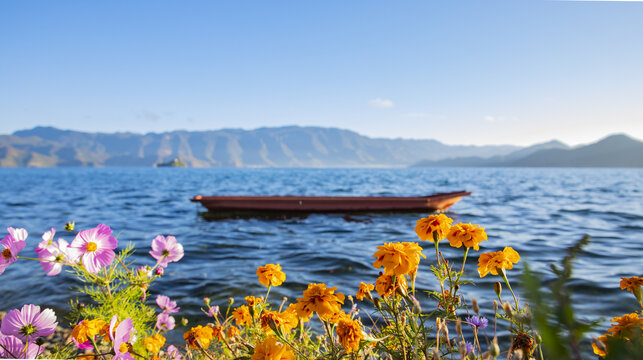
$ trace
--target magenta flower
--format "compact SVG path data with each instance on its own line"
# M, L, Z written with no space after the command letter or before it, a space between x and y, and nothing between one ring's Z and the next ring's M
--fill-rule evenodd
M164 312L165 313L160 313L157 317L156 328L162 331L169 331L175 328L175 321L174 317L171 316Z
M54 276L60 273L63 265L72 261L69 256L69 245L64 239L59 239L57 244L54 242L44 248L40 248L40 252L36 249L43 270L47 272L47 276Z
M45 232L42 236L42 240L35 249L35 252L38 254L43 250L47 248L50 245L54 244L54 238L56 231L56 230L53 226L50 231Z
M128 341L130 340L133 329L133 323L132 319L128 318L124 320L116 327L117 317L115 314L111 320L109 330L109 336L113 344L114 355L113 359L116 360L120 359L129 360L135 360L129 352L129 346Z
M218 314L219 310L219 306L215 306L217 305L210 307L207 314L208 317L214 317Z
M27 232L23 229L15 229L11 227L7 229L10 233L10 235L6 235L0 243L0 274L2 274L9 265L17 261L17 254L26 246L26 242L23 240L27 238Z
M167 355L175 360L182 360L183 358L180 353L177 347L173 345L169 345L167 349Z
M174 301L170 301L170 298L166 296L162 295L158 295L156 299L156 302L159 307L163 310L163 313L171 314L172 313L177 313L180 308L181 307L177 307L177 303Z
M465 319L468 324L473 328L480 329L485 329L488 325L488 319L478 316L471 316L473 317L468 317Z
M56 317L52 309L46 309L40 313L40 306L31 305L23 305L22 310L14 309L8 312L0 325L0 331L5 335L11 335L16 337L23 341L35 341L36 338L51 335L57 327Z
M167 267L170 262L177 262L183 257L184 253L183 246L177 242L175 236L167 236L167 238L159 234L152 242L152 251L148 252L158 261L159 266L163 267Z
M35 359L40 353L42 349L41 347L33 343L29 343L25 349L25 344L19 339L14 336L0 334L0 358L5 359Z
M75 259L82 256L82 263L89 273L98 273L102 267L110 265L115 256L114 250L117 246L117 240L111 235L112 231L108 225L100 224L95 228L79 232L71 244L69 254Z
M155 271L156 275L161 276L164 274L164 268L162 267L157 267Z

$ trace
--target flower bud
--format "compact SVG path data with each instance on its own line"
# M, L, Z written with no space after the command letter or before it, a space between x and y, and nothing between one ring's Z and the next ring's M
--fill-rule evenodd
M181 317L181 323L183 326L187 326L188 322L188 319L183 317L182 319Z
M511 306L508 302L504 302L502 305L503 309L504 310L506 315L510 318L513 318L513 311Z
M421 314L422 312L422 308L419 302L413 295L409 295L409 297L411 300L413 304L413 308L412 310L414 314Z
M494 283L494 291L499 298L500 298L502 290L502 286L500 282L498 281Z
M65 225L65 230L69 232L74 231L75 226L75 222L71 221L73 222L67 222Z
M476 298L472 298L471 300L472 304L472 308L474 312L478 315L479 315L480 309L479 305Z
M228 300L228 304L230 305L234 304L235 300L234 302L234 298L230 297Z
M462 337L462 321L459 317L456 321L456 325L455 330L456 328L456 333Z
M498 357L500 353L500 349L498 344L497 337L494 337L492 341L492 342L491 346L489 350L490 354L493 358Z
M207 297L205 297L204 296L203 301L206 306L209 306L211 299Z
M378 308L376 309L381 310L380 298L374 298L374 304L375 308Z
M537 344L541 344L542 342L542 337L538 332L534 332L534 339L536 343Z
M164 274L164 269L161 267L157 267L155 271L156 275L161 276Z

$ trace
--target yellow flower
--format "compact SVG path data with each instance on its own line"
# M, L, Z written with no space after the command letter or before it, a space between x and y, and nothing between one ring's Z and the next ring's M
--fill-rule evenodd
M427 240L433 242L436 237L438 241L445 238L450 230L450 224L454 221L442 213L437 215L431 215L425 218L417 219L417 224L415 228L416 233L423 242Z
M620 283L620 287L622 290L626 290L631 292L635 294L640 290L641 286L643 286L643 278L637 277L638 276L634 276L630 278L628 278L622 277Z
M223 326L219 325L214 325L212 328L212 330L213 338L220 342L223 342L225 338L224 330L225 330Z
M264 302L263 298L261 297L256 298L253 296L246 296L244 299L248 305L248 306L253 307L258 304L260 304Z
M259 282L266 287L271 286L279 286L285 281L286 275L282 271L280 264L266 264L265 266L261 266L257 268L256 274L259 278Z
M198 349L200 345L204 349L208 348L213 338L213 333L212 328L208 327L204 327L199 325L194 327L183 335L185 341L189 344L191 348Z
M247 305L243 305L233 311L232 314L233 317L237 326L244 326L248 325L252 323L252 318L250 314L249 309Z
M161 349L167 340L160 334L156 334L152 337L148 337L144 339L143 338L143 343L147 351L153 354L157 354Z
M297 299L296 309L299 318L307 317L311 317L313 312L317 313L321 320L325 320L341 309L341 305L344 303L345 297L342 293L334 293L337 289L337 287L327 288L325 284L314 284L309 284L307 289L303 291L303 297Z
M240 332L238 328L234 326L230 325L226 331L226 335L228 339L232 339L238 336L239 336Z
M339 311L328 317L328 322L332 324L336 324L341 320L346 318L350 318L350 316L340 309Z
M463 245L468 248L474 248L477 252L479 249L479 244L483 241L487 240L487 235L484 228L478 226L480 225L464 224L460 223L452 226L447 236L451 246L454 247L459 248Z
M297 304L295 303L291 304L289 304L287 308L284 312L288 312L292 314L302 322L308 322L313 315L313 313L312 313L308 316L301 317L298 313L297 308Z
M275 326L282 329L283 333L288 333L294 328L298 325L298 319L296 313L292 312L287 310L283 312L279 312L267 310L263 311L260 318L261 325L264 331L269 333L273 330L270 326L271 322L273 322Z
M366 297L370 299L372 299L371 290L372 292L375 288L373 284L367 284L363 282L360 282L359 289L356 295L357 300L362 300Z
M608 334L604 334L599 337L592 344L592 346L594 354L604 357L606 356L606 352L608 340ZM596 344L600 341L603 345L603 349Z
M376 281L375 288L378 293L380 297L385 298L395 294L397 290L401 289L406 291L408 287L406 279L404 276L396 276L395 286L393 286L392 280L394 276L383 274L378 277Z
M611 319L612 322L616 322L616 324L612 324L613 327L608 329L612 336L620 336L630 338L637 328L641 331L643 331L643 318L640 318L637 313L632 313Z
M357 320L352 320L347 317L339 320L336 331L341 345L346 351L346 353L350 353L359 350L359 345L360 341L364 338L364 334L361 327L361 323Z
M107 324L107 322L100 319L95 319L91 320L85 320L78 324L72 331L72 336L77 342L81 344L87 342L89 339L101 334L104 328Z
M386 243L383 245L377 247L378 251L372 256L378 259L373 264L374 268L379 268L383 266L387 275L403 275L411 273L419 266L420 256L427 257L421 254L422 248L417 245L417 243L405 242L398 242L396 243Z
M251 360L295 360L295 356L288 345L279 343L275 337L270 336L265 339L262 343L259 343L255 346L254 353L251 358Z
M478 270L480 277L484 277L490 272L494 275L498 275L498 269L512 269L514 263L518 263L520 257L518 253L510 247L505 247L504 251L485 253L481 254L479 258Z

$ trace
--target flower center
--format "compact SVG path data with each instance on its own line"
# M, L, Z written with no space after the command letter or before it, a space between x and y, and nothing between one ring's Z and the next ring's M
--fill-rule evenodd
M165 257L166 257L170 255L169 251L167 250L163 250L162 254L164 258Z
M63 261L64 260L64 256L62 255L58 255L56 256L54 261L57 263L59 263Z
M86 245L86 250L89 252L93 252L97 250L97 244L93 242L88 242Z
M11 251L7 248L5 248L2 252L2 256L6 259L12 258L11 257Z
M28 324L26 325L20 329L20 331L24 336L28 336L31 335L36 332L37 329L31 324Z
M119 351L120 353L124 353L128 352L129 348L127 343L122 343L119 347Z

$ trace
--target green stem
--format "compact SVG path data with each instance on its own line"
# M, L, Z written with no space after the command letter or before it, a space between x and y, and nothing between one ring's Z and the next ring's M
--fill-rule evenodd
M512 294L513 297L516 305L516 310L519 310L519 306L517 298L513 290L512 289L505 272L504 269L505 268L498 268L497 271L499 275L500 275Z
M94 336L90 336L90 338L89 338L94 348L96 353L98 353L99 350L94 338ZM103 354L100 354L101 358L104 360L105 360L105 358Z
M439 240L436 239L436 232L434 232L434 242L436 254L437 263L438 267L438 271L441 277L442 274L440 262L439 248L438 250L439 244ZM441 292L442 303L445 308L445 312L447 311L446 306L446 298L444 292L444 288L442 279L438 279L440 284Z
M264 300L264 304L267 304L268 298L272 285L270 284L269 284L265 299Z

